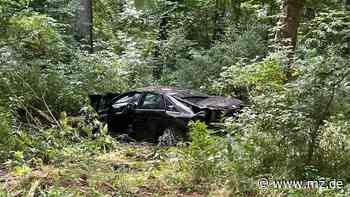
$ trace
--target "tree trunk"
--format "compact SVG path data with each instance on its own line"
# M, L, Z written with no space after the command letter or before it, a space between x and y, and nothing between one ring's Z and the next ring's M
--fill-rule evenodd
M277 49L289 49L288 56L289 61L288 66L286 73L288 80L292 79L292 69L291 69L293 61L294 52L296 47L297 41L297 34L301 18L303 14L305 5L305 0L283 0L283 14L279 22L280 26L278 32L277 30L275 41L276 39Z
M89 46L89 48L88 49L91 54L93 51L93 17L92 4L92 0L80 0L79 15L78 24L78 28L79 40L83 41L81 42L83 43Z
M283 14L280 20L281 27L279 29L276 34L276 40L280 47L287 47L294 51L296 46L297 38L297 32L299 27L300 19L303 13L305 4L305 0L283 0Z

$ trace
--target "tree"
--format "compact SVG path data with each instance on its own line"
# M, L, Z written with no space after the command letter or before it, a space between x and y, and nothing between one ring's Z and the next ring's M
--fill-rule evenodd
M89 52L92 53L93 51L93 10L92 0L80 0L79 15L78 22L77 27L78 25L78 39L83 41L83 43L85 42L88 46L89 44Z
M276 40L279 45L283 47L290 47L293 52L295 48L297 40L297 32L299 27L300 19L303 13L305 4L305 0L283 0L283 13L280 19L280 27L276 34Z
M288 55L289 61L288 65L287 74L288 79L292 78L291 68L292 62L292 58L296 47L297 39L297 34L300 22L300 19L304 11L305 4L305 0L283 0L282 9L283 7L283 13L280 19L279 24L281 25L278 30L276 34L276 39L278 48L286 48L290 50Z

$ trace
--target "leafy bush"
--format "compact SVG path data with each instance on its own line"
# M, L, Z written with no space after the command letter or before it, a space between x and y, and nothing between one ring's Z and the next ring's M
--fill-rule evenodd
M67 72L69 71L73 72L71 76L71 83L80 89L85 93L95 93L118 92L122 92L132 88L136 88L146 84L149 84L151 80L151 70L146 64L138 59L137 58L139 54L126 54L119 57L106 50L107 51L102 51L91 54L81 53L77 55L77 59L72 62L71 65L65 68Z
M212 91L216 92L220 94L234 94L244 100L248 100L250 96L255 96L267 92L281 91L284 89L282 87L285 83L287 79L284 67L286 58L284 54L272 54L266 58L262 62L254 63L244 66L237 64L227 67L225 67L219 79L215 80L211 87Z
M78 48L73 40L73 36L64 35L69 28L66 25L47 15L25 10L9 17L6 26L9 30L0 36L0 43L5 43L0 45L0 54L2 66L0 70L0 86L3 91L1 98L7 100L11 97L13 106L17 109L13 109L20 121L35 122L31 117L29 121L23 119L32 116L38 118L39 122L46 124L50 124L54 122L53 117L57 119L60 113L64 111L70 114L76 114L83 105L87 103L87 95L93 93L119 92L146 84L150 82L150 69L142 59L142 51L128 46L128 50L124 51L122 55L117 56L109 50L102 50L93 54L88 54Z
M281 86L284 91L266 91L251 98L252 105L244 110L237 122L232 122L230 129L236 140L232 146L236 168L248 176L254 176L262 174L288 178L307 178L324 177L348 179L346 172L350 169L346 167L349 162L347 154L348 144L347 135L349 131L348 113L349 93L349 71L346 65L346 60L334 53L327 57L310 56L305 60L300 60L300 75L296 80ZM329 151L332 146L335 154L330 157ZM268 87L270 83L264 83Z
M216 44L213 48L209 50L209 54L212 58L215 65L220 65L225 67L237 64L247 64L253 61L257 60L261 60L266 55L267 49L267 42L263 40L261 30L257 24L250 24L248 21L247 27L240 29L234 26L229 28L225 35L224 39Z
M220 155L219 153L221 148L222 148L219 144L217 139L209 134L212 132L204 123L198 121L196 122L190 122L189 124L191 135L191 141L185 152L186 159L184 162L186 168L190 174L191 178L194 183L204 182L212 179L216 177L219 172L218 163Z
M349 25L350 17L346 11L328 10L327 11L320 13L312 20L303 25L302 31L301 46L301 51L303 48L314 49L320 53L327 54L330 48L337 46L338 50L345 54L348 54L350 49L348 43L349 39L348 35L349 31Z
M8 39L7 45L10 55L17 60L21 60L27 64L32 65L39 65L43 67L49 64L57 64L66 61L70 57L71 53L70 45L66 45L64 41L64 35L59 33L64 29L65 25L48 16L36 13L30 14L24 12L10 18L9 22L8 31L3 35L2 39Z
M159 63L163 66L164 72L162 78L161 83L174 85L191 88L207 90L211 85L211 83L219 78L223 68L242 63L250 63L252 59L262 59L265 55L266 43L261 38L256 29L248 29L239 34L234 32L234 30L227 32L223 41L217 43L211 48L207 50L196 46L196 42L187 39L180 30L172 33L169 39L162 47L162 55Z

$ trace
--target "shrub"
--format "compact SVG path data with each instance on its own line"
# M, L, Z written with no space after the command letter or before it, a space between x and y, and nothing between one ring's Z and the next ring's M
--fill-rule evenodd
M347 11L340 10L328 10L325 12L321 12L314 18L310 21L307 21L307 24L303 24L302 27L301 32L303 32L301 35L301 52L303 52L303 48L313 49L317 50L318 53L327 54L332 47L336 46L344 55L349 54L350 47L346 44L348 41L348 30L350 26L349 22L350 18Z
M186 168L190 174L193 182L196 183L201 182L205 182L214 178L218 175L219 172L218 163L220 155L219 153L221 148L222 148L219 144L217 139L209 134L213 132L203 123L198 121L196 122L190 122L189 124L191 135L191 141L185 152L186 159L184 162Z
M263 58L265 55L266 44L262 39L257 29L253 29L253 24L244 30L239 34L234 32L238 29L233 28L225 34L225 38L221 41L216 43L212 48L208 49L200 48L196 42L187 38L182 31L176 31L171 34L169 39L162 47L162 51L159 63L163 66L164 72L160 83L176 85L184 87L207 90L211 86L212 82L219 78L223 68L242 63L250 63L252 58L254 60Z
M251 106L243 111L237 122L232 122L230 129L236 140L232 147L235 161L233 165L244 174L252 177L263 174L287 178L308 178L323 177L348 179L347 173L349 160L347 151L349 147L348 141L349 123L348 110L349 92L349 72L345 59L332 52L329 57L311 56L307 59L299 61L299 77L294 81L279 86L284 91L264 91L257 95L251 97ZM267 86L271 85L268 83L260 83ZM331 171L327 169L337 169Z
M216 92L220 94L234 94L243 99L244 100L248 100L250 96L255 96L267 92L281 91L286 81L286 76L284 67L286 59L285 54L281 53L272 54L263 60L263 61L246 65L235 64L229 67L225 67L219 79L215 80L211 87L212 91Z

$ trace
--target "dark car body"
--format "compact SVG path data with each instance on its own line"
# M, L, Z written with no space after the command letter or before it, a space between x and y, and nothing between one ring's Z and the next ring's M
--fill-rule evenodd
M116 133L126 133L136 139L155 139L161 135L165 129L170 128L186 133L187 129L187 125L190 120L201 120L210 125L220 122L221 117L226 116L234 116L241 107L241 101L233 98L217 96L211 96L191 90L185 89L180 89L172 87L156 87L152 86L121 94L90 95L91 104L98 113L101 119L107 123L109 132Z

